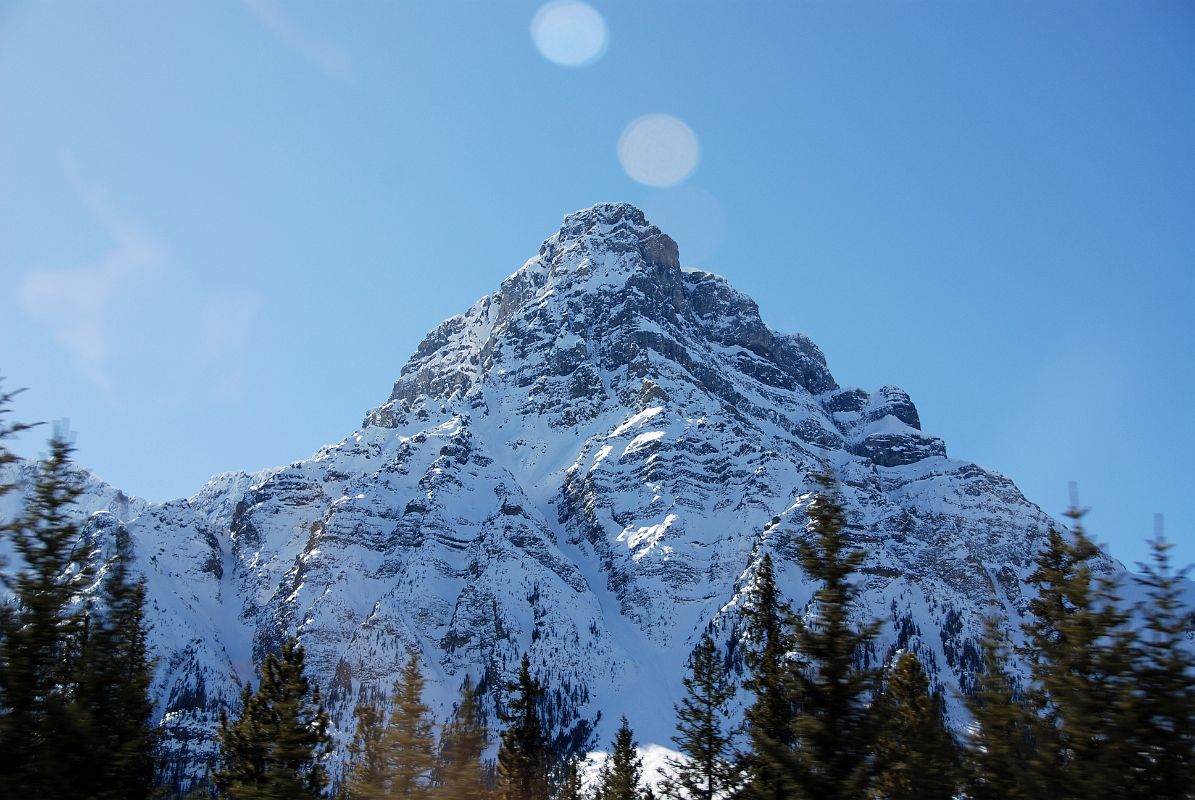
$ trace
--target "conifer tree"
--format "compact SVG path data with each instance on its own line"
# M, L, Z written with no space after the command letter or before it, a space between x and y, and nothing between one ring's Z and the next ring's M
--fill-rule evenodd
M383 739L383 750L390 779L390 798L418 798L426 796L436 763L435 740L430 708L422 700L425 683L422 674L418 654L413 650L392 690L392 709Z
M1029 604L1034 618L1024 626L1028 642L1025 652L1031 667L1032 686L1027 696L1037 719L1033 765L1042 792L1056 800L1123 797L1132 791L1128 778L1132 766L1130 700L1129 672L1131 664L1132 637L1125 627L1126 618L1110 581L1094 577L1093 563L1101 551L1086 535L1080 523L1082 512L1073 508L1067 513L1075 523L1069 538L1051 528L1029 581L1037 586L1038 596Z
M63 432L56 431L49 443L49 455L38 463L33 485L20 514L0 525L0 530L10 538L22 564L15 574L5 571L3 579L15 602L0 606L0 753L0 796L16 791L45 800L52 797L141 798L148 796L154 778L156 733L151 724L153 704L148 695L152 674L144 616L145 590L143 581L133 580L128 565L131 556L125 532L117 534L117 552L100 585L99 603L82 597L95 575L92 565L95 548L71 517L81 489L71 463L73 448ZM32 426L2 422L0 441ZM0 392L0 415L4 415L15 392ZM0 443L0 467L17 459ZM0 484L0 496L15 487Z
M940 696L930 693L928 680L916 655L906 651L888 675L883 691L871 708L876 726L873 750L875 760L872 795L883 800L953 800L958 787L959 756L955 743L945 724Z
M6 391L0 388L0 467L18 461L18 457L4 445L4 441L34 426L18 422L6 422L5 417L12 412L9 407L14 397L23 390ZM15 488L14 484L0 482L0 497ZM0 521L0 532L8 531L11 523ZM0 387L4 379L0 377ZM5 566L0 561L0 567Z
M794 743L792 726L794 703L791 675L798 665L793 663L791 656L794 646L791 630L794 624L791 608L782 598L776 585L773 565L770 555L764 554L757 571L752 602L745 606L743 615L750 644L745 659L750 674L743 686L755 694L755 701L744 713L744 725L749 743L749 751L740 757L740 768L747 775L746 796L752 800L786 800L792 796L793 788L782 760Z
M642 779L642 761L637 752L633 732L626 717L622 716L614 741L612 751L600 770L596 795L596 800L643 800L644 795L639 786Z
M267 713L264 700L258 696L247 681L242 688L239 705L241 714L235 722L231 721L225 710L221 710L217 742L219 749L217 768L210 774L211 789L215 790L213 796L219 798L241 798L253 796L255 790L264 793L264 774L269 742L265 719Z
M676 709L678 734L671 738L685 759L667 759L668 775L661 784L662 795L673 800L711 800L728 795L740 782L739 773L731 758L731 741L725 727L728 714L727 704L736 691L729 681L713 640L706 633L701 639L690 658L690 674L682 680L687 694Z
M537 707L543 693L541 683L530 675L529 656L524 652L516 681L507 686L510 696L507 709L499 716L506 727L502 733L498 757L498 795L501 800L549 800L548 766L548 746Z
M82 662L78 698L90 720L90 735L84 753L88 763L85 770L89 797L126 800L149 797L153 786L159 733L152 723L154 704L149 694L153 668L148 645L148 628L145 618L145 578L133 579L129 566L132 556L126 533L122 530L117 533L117 550L107 567L101 586L102 603L90 617L87 637L81 652Z
M1149 601L1139 609L1147 629L1139 641L1133 672L1137 699L1135 732L1136 750L1141 759L1134 773L1138 796L1168 800L1195 797L1195 666L1185 640L1192 624L1191 613L1183 607L1180 583L1186 571L1175 571L1170 564L1169 550L1173 546L1160 536L1151 542L1152 562L1139 565L1141 575L1135 579L1147 590Z
M964 698L973 720L970 737L964 752L966 796L972 800L1033 800L1041 796L1029 768L1033 757L1033 735L1034 721L1030 713L1016 698L1007 671L1009 651L996 617L984 619L984 632L980 643L983 656L983 671L978 675L975 690Z
M388 771L382 745L385 731L382 704L374 698L361 698L354 709L355 729L353 738L347 748L348 760L346 767L346 776L340 792L346 800L383 800L388 797L387 790Z
M579 766L577 757L573 756L568 758L564 766L562 779L555 800L585 800L585 794L581 780Z
M417 653L412 652L392 688L388 723L384 723L384 704L374 699L361 699L353 713L357 721L354 737L348 748L349 762L343 793L348 800L389 800L393 798L418 798L427 796L436 762L436 748L430 709L422 700L424 682Z
M483 755L490 742L487 728L481 715L477 694L470 677L466 677L461 689L461 695L451 720L444 726L436 772L436 800L482 800L491 796L487 768L483 761Z
M796 790L792 796L812 800L832 800L863 797L867 791L871 738L867 705L878 683L878 671L858 666L865 651L880 629L878 620L854 627L848 616L862 590L852 579L865 557L864 551L848 549L843 507L831 491L835 480L826 474L815 476L822 488L808 506L810 537L798 541L798 556L805 573L819 584L813 595L813 616L807 621L795 619L794 640L807 666L792 671L796 712L793 725L795 747L779 755Z
M7 570L2 578L14 601L0 612L0 754L0 796L26 796L47 800L75 795L83 754L80 743L88 740L90 718L77 700L81 648L88 629L82 607L73 602L91 580L91 550L69 515L81 490L71 466L72 447L62 434L56 434L49 441L49 455L38 464L37 475L22 514L4 527L22 564L15 574Z
M4 759L0 766L0 796L5 795L15 787L20 765L13 762L17 756L17 751L8 749L14 744L22 719L12 717L10 694L20 689L19 684L5 673L13 667L11 663L14 654L10 654L16 643L8 639L18 626L14 609L8 603L0 603L0 752L15 754L13 759ZM0 391L0 467L19 461L18 457L5 446L4 441L32 427L20 422L7 422L4 417L11 413L10 405L14 397L23 390ZM0 535L17 535L17 520L0 520ZM17 488L17 484L0 482L0 497ZM0 571L8 565L0 557Z
M295 638L284 643L278 655L268 655L261 667L261 683L255 694L246 686L243 693L241 716L234 724L222 713L218 740L220 747L220 766L212 777L218 796L230 800L316 800L328 784L328 775L323 763L331 749L331 740L327 732L328 718L321 706L318 687L312 688L304 674L304 651Z

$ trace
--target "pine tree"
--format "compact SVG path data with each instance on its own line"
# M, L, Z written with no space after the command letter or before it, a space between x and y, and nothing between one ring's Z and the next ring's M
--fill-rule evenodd
M436 800L480 800L491 796L487 767L483 761L483 755L489 744L489 734L481 714L477 693L468 675L461 688L461 695L453 716L442 732L440 751L436 771Z
M612 751L599 772L596 800L643 800L643 794L639 787L642 779L642 761L638 754L633 732L629 725L627 718L623 715L614 740Z
M531 676L528 654L524 653L517 679L507 687L510 694L507 710L499 716L507 726L502 734L498 757L498 795L501 800L549 800L548 768L548 744L540 721L537 706L544 693L540 682Z
M270 742L266 719L268 712L264 698L258 697L247 681L242 688L240 699L240 716L235 722L231 721L225 711L221 710L217 741L219 749L218 766L210 777L211 788L215 790L212 797L225 798L246 798L254 796L255 792L264 792L266 760Z
M357 721L355 735L349 746L349 768L343 792L348 800L389 800L393 798L420 798L428 795L436 756L434 735L430 709L422 700L424 684L417 653L412 652L392 690L391 699L392 707L387 724L383 724L383 704L373 699L360 701L353 712Z
M7 449L3 442L34 426L25 423L15 422L11 423L4 421L5 416L11 413L10 405L14 397L24 390L5 391L0 388L0 467L13 463L19 460L17 456ZM0 483L0 497L16 488L14 484L8 484ZM0 533L9 531L10 523L0 522ZM0 378L0 386L3 382L3 378ZM0 568L5 565L0 561Z
M1027 698L1037 717L1033 766L1042 791L1056 800L1129 796L1129 775L1134 758L1127 733L1131 728L1130 677L1132 637L1125 626L1126 618L1111 582L1094 577L1093 562L1101 553L1079 524L1083 512L1073 509L1067 513L1075 522L1070 538L1050 529L1046 548L1038 555L1035 572L1029 577L1039 593L1029 605L1034 617L1025 627L1032 682Z
M149 693L153 670L148 645L148 629L145 619L145 578L133 579L129 567L132 556L126 532L118 532L116 553L109 563L102 584L102 604L91 616L86 642L82 649L82 665L78 697L90 720L90 734L85 752L88 764L85 770L88 793L91 797L130 800L150 797L157 760L158 731L152 724L154 705Z
M1034 800L1040 795L1029 768L1033 757L1033 735L1034 721L1029 711L1017 701L1007 671L1009 650L996 618L990 617L984 620L984 633L980 643L983 656L983 671L978 675L975 690L964 698L973 720L970 737L964 752L966 796L972 800Z
M91 550L69 515L81 491L71 465L72 447L60 433L49 441L49 455L38 464L37 475L22 514L4 527L23 566L14 574L6 570L2 580L14 598L0 613L0 765L0 796L29 796L44 800L75 795L83 754L80 743L88 740L90 719L76 699L80 666L80 653L88 629L83 608L74 602L91 579Z
M261 683L255 694L246 687L243 693L241 716L234 724L222 713L218 739L220 747L220 766L212 778L219 797L231 800L297 800L320 797L329 780L323 762L331 750L331 739L327 732L328 718L321 706L318 687L312 688L304 674L304 651L293 637L283 645L278 655L268 655L261 667Z
M390 798L420 798L427 794L436 762L435 741L430 709L422 700L424 685L418 654L412 651L392 691L392 709L383 739L383 750L390 779Z
M956 745L945 724L940 696L930 693L928 680L916 655L906 651L887 677L886 686L871 708L875 723L873 796L887 800L953 800L958 787L959 756Z
M0 796L6 796L16 784L19 766L15 761L18 752L10 749L19 733L20 719L12 716L10 695L21 686L6 673L13 668L13 651L17 643L8 638L20 627L13 609L8 603L0 603L0 752L13 753L13 758L6 758L0 765ZM11 412L9 406L22 389L13 391L0 391L0 468L16 462L20 459L5 446L4 441L32 427L20 422L9 423L3 418ZM18 535L18 521L0 519L0 535ZM17 488L17 484L0 482L0 497ZM0 557L0 571L8 565Z
M795 620L794 637L797 648L808 665L792 672L796 713L793 725L795 748L780 754L795 790L791 796L822 800L861 798L867 791L871 741L867 705L878 684L878 671L857 666L880 628L878 620L856 627L850 623L849 613L863 589L851 580L866 556L862 550L848 550L843 507L831 491L835 480L828 475L815 476L822 488L808 507L810 537L798 542L798 556L806 575L819 583L813 597L813 616L809 621Z
M791 608L782 598L776 585L772 559L766 553L758 566L752 601L742 610L749 644L745 658L750 674L743 686L755 694L755 701L744 713L744 724L750 747L740 758L740 769L747 775L746 796L752 800L787 800L794 792L782 759L794 744L792 724L794 711L791 675L799 665L792 663L791 654L795 646L791 632L794 623Z
M562 779L555 800L585 800L585 794L581 780L578 760L575 756L568 758L563 770Z
M1133 775L1139 796L1167 800L1195 797L1195 665L1184 641L1192 623L1191 614L1182 603L1181 582L1186 570L1172 570L1168 551L1173 546L1160 536L1151 542L1152 562L1139 565L1141 575L1136 580L1146 589L1149 599L1139 610L1146 623L1146 633L1140 640L1133 670L1137 701L1135 712L1135 738L1140 760Z
M354 736L347 748L348 758L345 781L340 789L345 800L384 800L388 797L387 788L388 771L383 746L384 727L383 722L383 709L381 703L372 698L361 698L354 709L355 727Z
M38 464L36 477L22 513L3 526L23 564L16 575L6 572L3 581L16 600L0 609L0 710L0 795L19 788L23 794L45 798L78 796L136 798L148 796L154 779L156 732L151 723L154 706L148 695L152 674L144 615L145 591L143 583L130 578L128 538L117 538L117 553L100 583L99 602L83 597L94 576L92 561L96 550L72 520L73 506L81 490L71 463L72 447L60 432L49 443L50 454ZM0 439L29 426L0 425ZM13 455L0 446L0 463L12 463ZM11 396L0 394L0 414ZM13 487L0 486L0 494Z
M735 689L728 679L714 642L708 635L703 635L690 658L690 675L682 680L687 694L676 709L678 734L672 738L684 759L667 759L668 775L660 785L663 795L674 800L711 800L728 795L740 782L739 774L731 758L731 742L725 726L728 715L727 704L734 695Z

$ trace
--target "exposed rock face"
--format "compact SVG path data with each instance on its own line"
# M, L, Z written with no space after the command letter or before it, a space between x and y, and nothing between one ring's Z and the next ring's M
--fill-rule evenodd
M99 538L128 534L149 581L160 665L155 689L178 776L201 773L216 715L267 651L297 631L316 679L327 689L342 737L351 733L351 707L362 686L389 686L412 648L424 658L433 704L443 715L467 673L491 692L527 652L546 683L576 710L550 713L552 728L582 739L596 726L605 741L611 721L626 713L643 742L668 742L686 657L700 634L709 628L728 646L760 557L772 553L783 590L801 607L812 591L794 560L794 543L803 533L814 473L830 467L840 476L854 542L867 549L865 614L889 623L871 658L882 661L895 647L914 648L949 698L977 667L980 618L995 609L1026 610L1025 578L1050 520L1005 477L948 457L941 439L925 434L911 398L893 386L870 392L837 387L820 350L804 336L775 333L760 320L757 305L714 274L681 268L676 244L628 204L603 204L570 215L534 257L466 312L437 326L403 368L387 401L367 414L361 429L303 462L261 473L218 476L190 499L148 506L92 480L84 507Z

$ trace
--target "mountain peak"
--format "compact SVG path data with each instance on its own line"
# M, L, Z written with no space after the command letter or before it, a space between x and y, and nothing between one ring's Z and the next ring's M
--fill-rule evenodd
M401 372L387 401L367 414L364 426L397 427L406 413L466 395L481 403L483 394L504 385L523 398L518 414L535 413L553 425L571 427L623 402L638 408L661 382L687 387L683 392L735 408L747 401L725 376L734 372L766 392L802 390L812 396L838 389L819 348L802 334L776 334L761 320L757 304L714 274L681 268L676 244L632 204L601 203L565 216L559 231L544 241L538 253L465 313L447 320L426 336ZM818 401L805 397L793 401L820 416ZM761 408L777 401L760 397Z
M347 719L357 698L390 685L413 649L426 667L428 703L445 720L466 677L484 687L483 711L493 719L501 677L514 674L524 652L547 685L560 688L544 727L561 742L608 737L612 719L630 713L646 742L666 741L690 649L708 632L728 656L736 652L757 563L766 552L774 560L777 584L801 614L813 607L812 584L798 557L816 473L831 467L839 477L851 544L868 552L858 577L858 620L885 619L873 653L880 663L900 649L916 652L949 703L956 729L967 719L958 697L974 682L984 615L1007 608L1015 632L1032 597L1033 558L1052 522L1004 477L946 455L943 440L925 433L910 396L892 385L873 391L837 386L817 345L802 335L775 333L761 320L757 304L715 274L680 269L675 244L630 204L600 204L569 215L536 256L465 312L436 326L403 368L388 401L369 413L362 428L308 460L264 472L218 477L189 499L158 505L125 500L105 486L80 498L86 535L112 549L120 535L133 545L156 616L151 638L160 660L154 686L171 774L182 776L181 793L205 773L221 710L236 703L241 684L286 635L300 635L334 718Z
M545 261L553 265L573 254L584 256L607 252L616 255L637 254L648 267L680 271L679 251L676 242L648 220L643 212L633 205L622 202L604 202L566 215L558 232L543 243L540 252Z
M651 226L642 210L630 203L619 201L615 202L599 202L589 207L566 214L562 226L562 231L579 227L586 228L599 224L612 225L625 221L632 225L642 228Z

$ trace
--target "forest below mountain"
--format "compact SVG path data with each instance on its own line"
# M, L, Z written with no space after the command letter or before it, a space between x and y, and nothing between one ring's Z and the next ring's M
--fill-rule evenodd
M355 730L344 760L335 758L322 689L305 675L303 642L291 637L260 663L258 680L221 714L216 762L188 796L222 798L492 798L496 800L571 800L851 798L1189 798L1195 796L1195 672L1189 640L1192 618L1181 600L1182 571L1172 568L1164 539L1153 541L1153 559L1137 578L1147 599L1127 609L1116 582L1091 566L1101 554L1072 508L1070 529L1050 530L1029 581L1035 592L1019 653L1028 673L1010 667L1011 644L998 617L987 620L978 675L961 693L971 721L961 737L946 727L941 693L934 692L915 653L898 651L887 664L870 664L865 655L882 622L851 622L860 591L855 578L866 554L849 543L835 476L824 473L807 512L806 536L796 542L798 562L816 588L807 610L796 614L775 583L771 558L764 556L744 609L744 632L729 655L704 636L689 657L683 699L675 708L675 754L659 775L645 774L632 727L624 717L604 759L588 756L607 743L553 738L542 721L560 698L524 657L517 673L502 676L495 719L477 704L477 687L466 681L451 717L438 729L423 696L424 678L415 652L389 692L363 692L355 699ZM0 797L145 798L179 794L160 757L151 686L155 664L144 584L125 541L106 559L69 513L80 491L66 438L54 435L19 514L2 527L20 561L2 567L7 597L0 613ZM733 659L743 659L750 702L740 721L732 720ZM0 441L28 426L0 423ZM0 444L0 466L17 459ZM0 414L6 413L12 392L0 394Z

